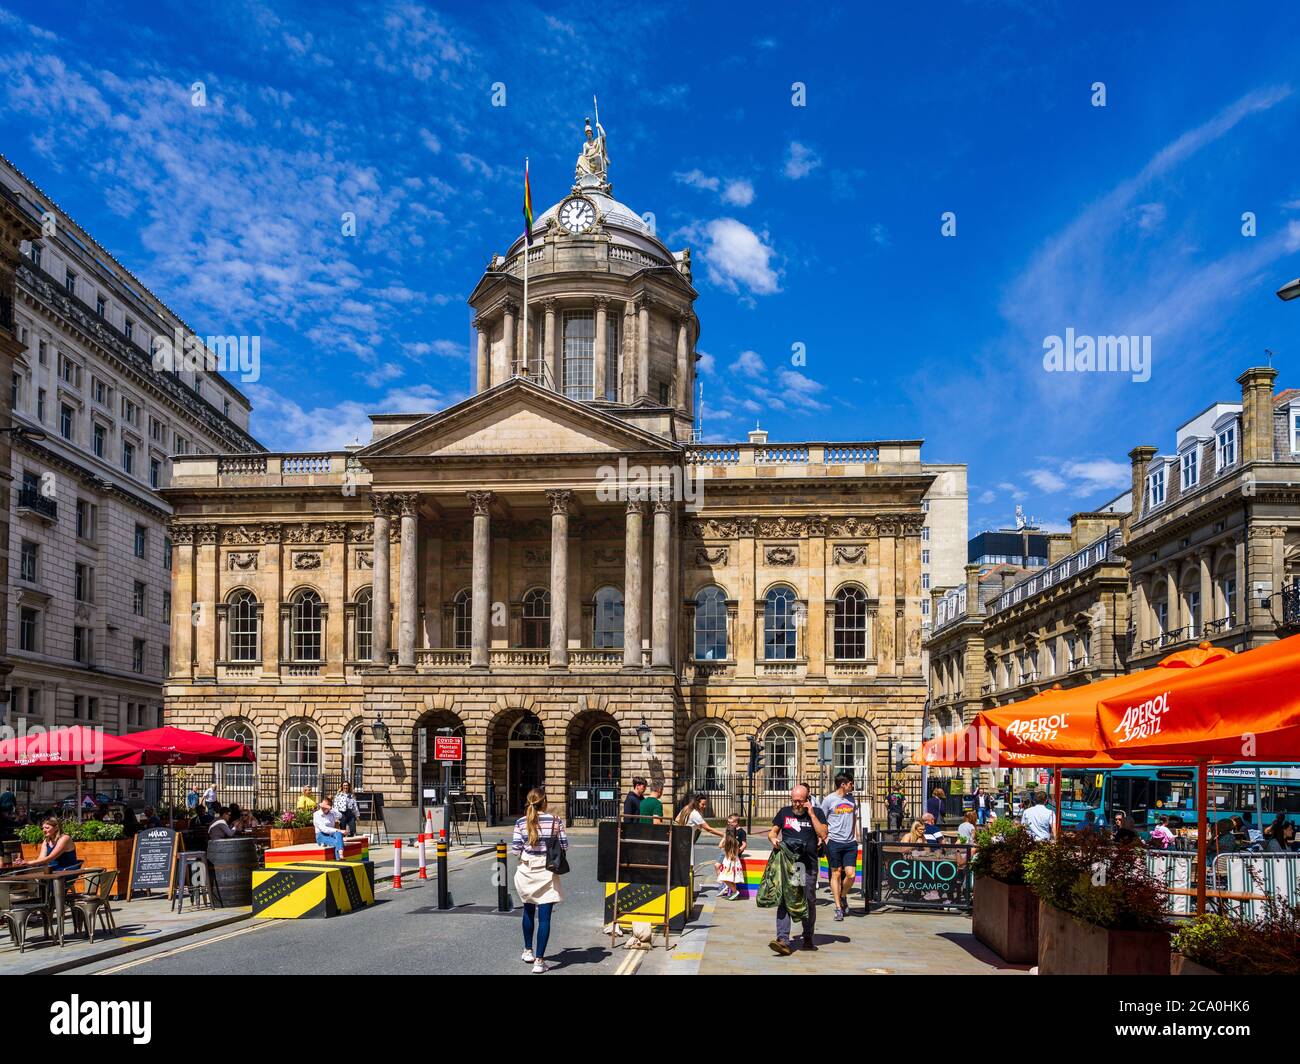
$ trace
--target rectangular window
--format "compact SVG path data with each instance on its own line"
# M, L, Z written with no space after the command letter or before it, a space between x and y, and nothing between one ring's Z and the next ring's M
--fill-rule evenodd
M921 532L922 533L921 537L923 542L930 542L930 530L929 526L923 526Z
M95 402L106 407L110 404L110 399L111 393L110 388L104 381L97 378L92 378L92 396Z
M39 545L31 541L23 540L21 544L21 555L20 574L23 581L31 583L35 583L38 579Z
M42 249L40 245L33 242L30 246L30 258L34 265L39 268L41 265L41 257Z
M93 423L92 438L92 450L96 457L105 458L107 431L105 426L97 422Z
M618 379L619 356L621 348L621 319L617 313L607 314L606 339L605 399L609 401L617 401L619 396Z
M1181 490L1186 491L1195 486L1198 479L1198 463L1199 457L1198 448L1195 447L1182 455L1180 459L1181 481Z
M174 453L178 455L183 455L188 453L189 449L189 444L187 440L176 433L174 440Z
M136 524L134 530L134 542L133 544L134 556L142 559L146 557L147 535L147 530L144 525Z
M41 365L48 365L48 346L46 340L40 340L38 343L38 360Z
M1168 602L1159 602L1156 607L1157 626L1160 633L1163 634L1168 631Z
M79 389L81 384L81 369L80 365L60 352L59 359L59 377L67 384Z
M42 691L38 688L29 688L27 691L27 709L29 718L40 719L42 715L41 697Z
M931 585L930 582L930 573L922 573L922 590L929 590Z
M922 564L926 565L930 564L930 555L931 553L929 549L923 549L921 553L922 555Z
M163 566L165 570L171 571L172 567L173 547L173 543L170 537L165 537L163 547Z
M1236 586L1235 577L1225 577L1220 584L1222 597L1224 604L1223 619L1229 620L1229 627L1235 627L1236 603Z
M1166 495L1165 470L1163 465L1158 471L1148 474L1146 479L1147 489L1147 508L1151 509L1159 506L1164 503Z
M74 719L82 719L84 714L84 702L85 696L79 695L74 695L72 715Z
M86 700L86 708L87 706L86 719L89 721L94 721L99 719L99 698L96 696L88 696Z
M11 395L11 409L17 409L20 407L22 378L20 374L16 372L12 374Z
M88 603L93 602L93 569L85 563L77 563L75 567L74 580L74 593L76 601Z
M156 489L160 487L161 473L161 462L156 458L150 458L150 471L149 478L150 486Z
M133 639L132 654L132 671L136 673L143 673L144 669L145 652L146 644L144 639Z
M172 602L172 596L171 592L165 590L162 595L162 615L161 619L166 623L170 623L170 619Z
M68 440L73 440L74 434L74 411L72 407L66 404L61 404L60 409L60 433L62 437Z
M45 419L46 401L46 389L40 388L37 394L37 408L36 412L37 420L43 423Z
M95 526L97 514L97 506L83 499L78 499L76 510L76 533L79 538L90 540L95 540Z
M1186 603L1188 624L1191 630L1189 634L1193 636L1199 631L1201 623L1201 606L1199 590L1190 590L1187 594Z
M162 671L164 676L170 675L171 667L170 647L167 645L162 646Z
M134 401L124 395L121 400L121 414L124 420L134 426L138 426L139 422L139 410L137 405Z
M96 313L98 317L103 318L106 316L106 299L101 295L96 295Z
M128 341L133 341L134 327L134 323L130 318L126 318L124 325L124 330L125 336Z
M38 643L39 627L39 614L36 609L29 607L23 607L20 611L20 622L19 637L20 649L36 653L39 649Z
M138 616L144 616L146 609L146 602L147 592L146 585L140 581L135 581L133 587L133 598L132 603L133 613Z
M73 656L75 661L82 664L90 664L91 645L90 632L85 626L74 626L73 633Z
M563 328L563 394L570 399L589 400L593 399L594 377L594 315L592 311L564 311L562 322Z
M122 448L122 468L128 475L134 475L135 453L135 447L130 441L123 441Z
M166 438L166 430L165 426L161 420L151 416L149 420L150 426L150 439L155 442L164 443Z
M65 274L65 290L68 294L76 296L76 286L77 276L72 270L67 270Z
M1234 464L1236 460L1236 423L1227 426L1216 435L1216 472L1220 472Z

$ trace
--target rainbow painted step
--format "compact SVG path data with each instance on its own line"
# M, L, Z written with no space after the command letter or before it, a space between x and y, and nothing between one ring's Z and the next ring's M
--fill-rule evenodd
M306 861L335 861L335 848L310 843L277 848L269 848L264 852L263 862L266 867L276 865ZM369 860L368 846L369 841L367 836L357 836L345 840L343 861L348 862L364 862Z
M373 865L370 861L342 862L330 860L278 864L252 873L252 914L255 918L274 919L302 919L327 918L366 907L374 903Z
M743 896L751 900L755 898L771 851L749 851L742 858L745 873L744 885L740 888ZM863 872L863 853L861 847L858 848L855 878L855 888L862 882ZM829 867L824 857L819 859L819 881L829 882Z

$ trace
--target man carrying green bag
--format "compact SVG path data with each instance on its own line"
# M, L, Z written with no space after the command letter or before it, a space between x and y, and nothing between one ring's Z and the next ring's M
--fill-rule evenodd
M768 836L772 849L756 899L758 907L776 907L776 937L769 945L776 954L787 957L793 950L790 940L792 918L799 918L802 924L801 949L815 951L814 936L818 859L818 847L827 837L828 827L811 801L809 789L800 783L791 790L791 804L777 812Z

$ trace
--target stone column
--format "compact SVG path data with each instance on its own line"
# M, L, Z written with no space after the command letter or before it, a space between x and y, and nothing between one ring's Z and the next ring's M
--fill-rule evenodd
M503 338L504 360L503 377L493 383L501 383L515 375L516 371L516 313L519 306L511 299L507 299L503 305Z
M689 351L689 318L683 315L676 318L677 334L676 365L676 407L684 413L689 413L691 405L691 384L688 365Z
M489 662L489 631L491 604L490 587L490 518L489 510L492 497L492 492L472 492L467 494L473 508L472 601L471 639L471 668L487 669Z
M1142 649L1142 643L1151 637L1151 616L1150 597L1148 589L1149 577L1145 574L1134 581L1134 592L1135 600L1134 605L1136 616L1135 624L1137 645L1134 649L1134 653L1140 653Z
M637 302L639 318L638 325L636 371L636 398L649 397L650 324L650 313L651 301L648 296L642 295Z
M630 300L624 303L620 366L621 378L619 392L621 402L629 405L634 401L636 382L635 359L633 347L636 330L635 304Z
M737 578L737 613L733 624L734 648L732 655L736 661L736 676L744 678L754 678L755 664L759 651L756 618L757 586L756 563L756 521L752 518L740 518L736 520L735 543Z
M549 667L555 669L567 669L568 598L568 511L573 493L565 488L545 492L551 503L551 548L550 571L551 614L550 625Z
M629 501L626 506L624 606L624 669L640 669L642 665L641 612L642 608L642 531L645 503L640 501Z
M473 322L477 337L476 368L476 392L482 392L491 387L490 364L490 340L487 327L481 318L476 317Z
M1177 567L1175 563L1171 563L1166 570L1167 631L1176 631L1180 627L1179 620L1179 601L1180 595L1177 577Z
M653 549L651 618L652 638L651 666L658 669L671 669L672 659L670 640L672 607L670 591L671 557L671 537L673 502L667 499L656 499L653 504Z
M1215 618L1214 598L1211 566L1212 562L1212 550L1207 549L1202 551L1199 558L1200 572L1200 621L1202 632L1206 623Z
M417 571L418 565L417 522L417 504L418 496L414 493L400 493L394 497L400 516L399 604L398 647L398 666L404 668L413 668L415 663L414 653L417 622Z
M372 505L374 516L373 586L372 591L372 663L387 668L390 637L390 511L391 501L388 495L377 494L372 496Z
M595 300L594 373L594 381L593 398L599 400L606 399L607 321L608 298L599 295Z
M546 380L543 381L544 385L556 391L561 391L558 374L556 337L555 332L556 306L556 298L547 298L542 301L544 310L543 352L544 356Z

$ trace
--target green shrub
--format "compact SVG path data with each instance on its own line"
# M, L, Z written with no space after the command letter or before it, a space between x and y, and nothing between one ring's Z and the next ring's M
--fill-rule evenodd
M1172 948L1190 959L1225 975L1300 976L1300 905L1285 905L1270 895L1265 904L1263 918L1254 922L1213 914L1199 917L1179 930L1172 940Z
M19 828L17 833L19 841L26 844L31 845L39 844L43 838L42 827L38 824L28 824Z
M1038 844L1024 857L1024 878L1042 900L1057 909L1099 927L1117 930L1159 930L1167 926L1162 886L1147 870L1144 851L1140 846L1116 844L1093 833L1081 833Z
M1036 845L1029 833L1008 818L997 818L985 829L976 831L976 849L971 862L973 874L978 878L987 877L1010 884L1024 884L1024 863L1026 857Z

